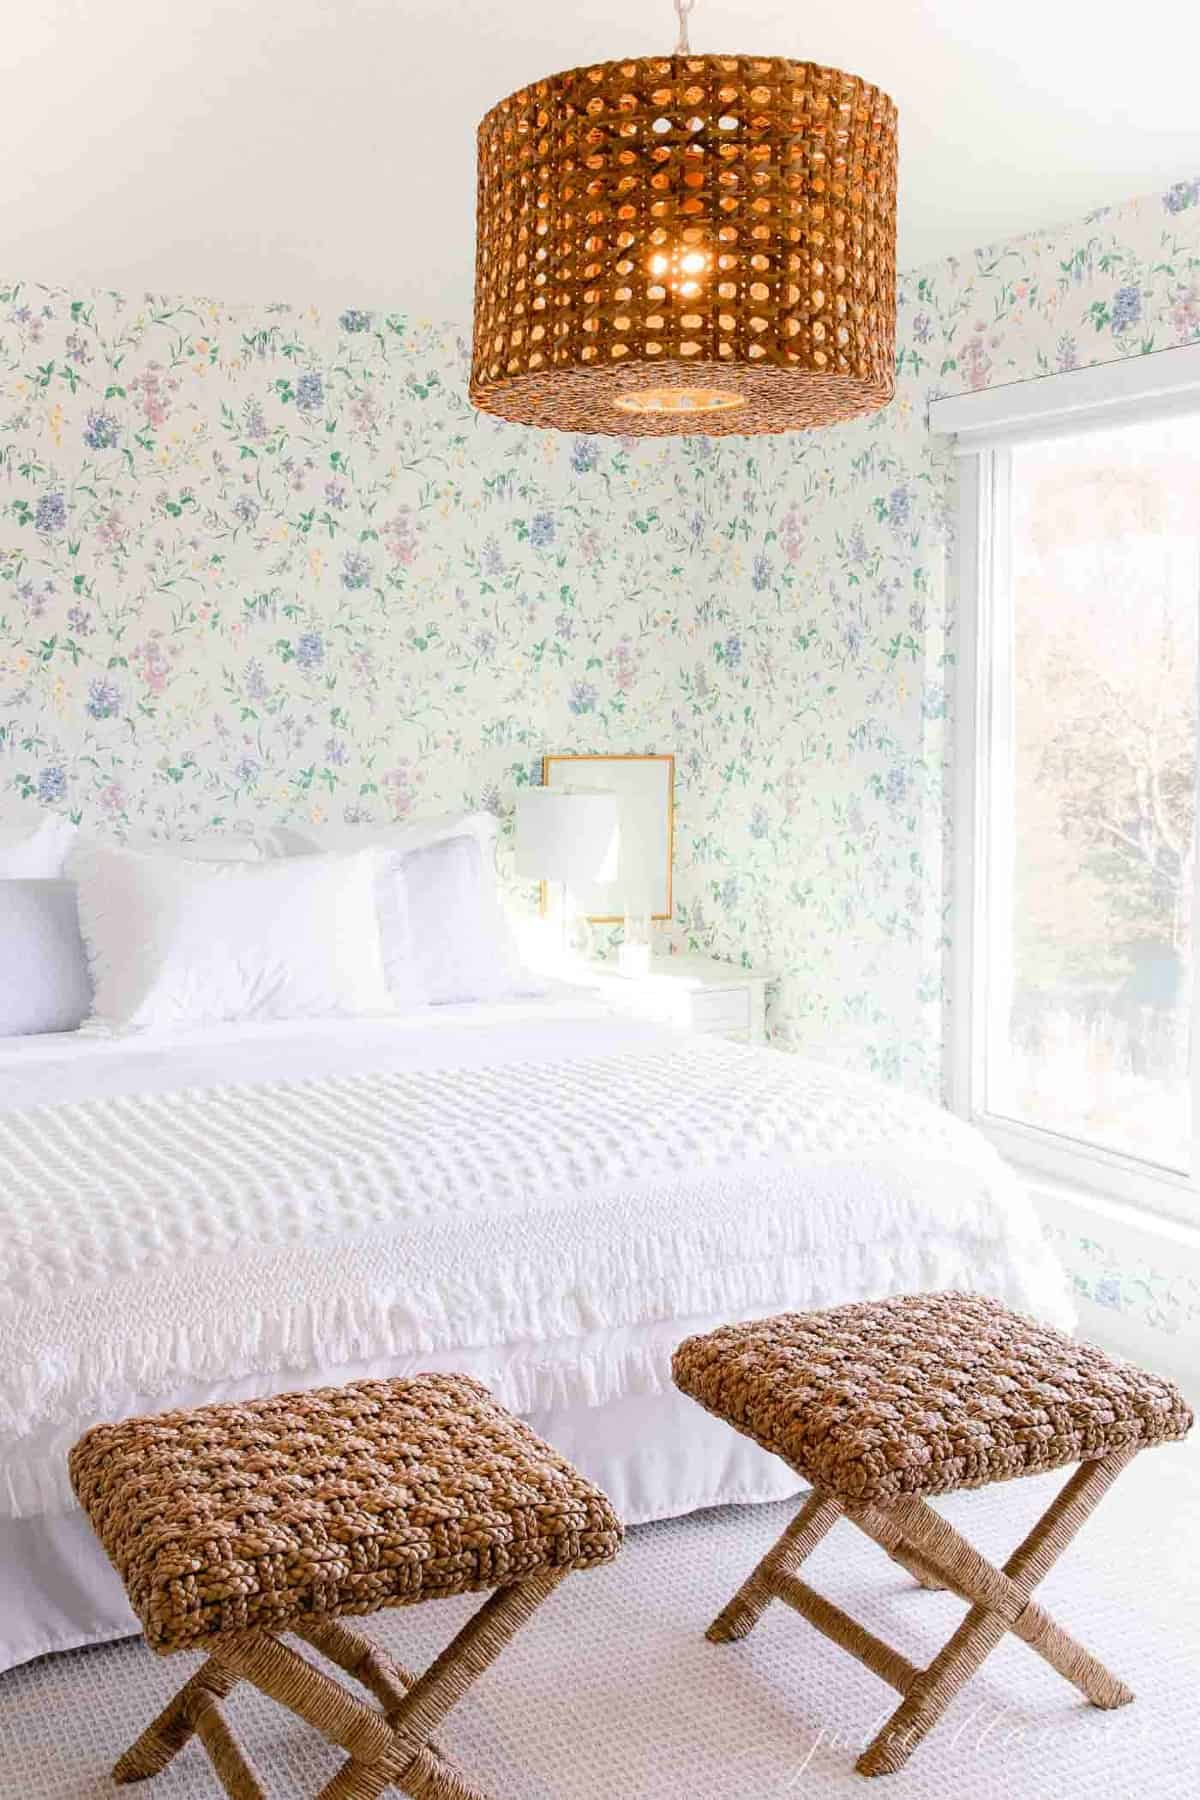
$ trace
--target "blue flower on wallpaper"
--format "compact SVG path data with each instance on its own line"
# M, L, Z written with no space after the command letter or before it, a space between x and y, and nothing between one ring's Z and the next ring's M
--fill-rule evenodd
M733 634L726 638L722 644L718 646L718 659L724 662L730 669L737 669L741 665L743 650L743 645L740 636Z
M754 557L752 568L752 587L757 592L763 592L769 588L771 579L771 563L765 555L760 553Z
M121 707L121 691L114 682L105 678L93 678L89 684L88 698L85 709L89 716L97 720L113 717L119 714Z
M575 682L570 688L568 698L568 708L573 714L580 715L594 712L599 697L597 690L593 684L586 682Z
M339 317L338 322L341 328L348 333L359 333L369 331L371 323L371 313L357 309L347 308Z
M65 795L67 786L66 772L61 766L52 765L40 770L37 782L37 797L46 805L61 799Z
M488 577L495 578L503 575L506 565L497 540L494 535L489 535L484 544L480 560L481 572Z
M87 414L86 424L83 433L83 440L90 448L97 449L113 448L118 445L120 433L119 423L112 415L101 410L90 409Z
M66 506L63 494L57 490L42 495L39 500L35 517L35 528L38 532L50 534L62 531L66 525Z
M573 442L570 460L573 471L578 474L583 474L591 471L597 467L599 460L599 451L593 439L578 436Z
M753 808L749 819L748 830L751 837L760 841L767 839L770 833L770 820L766 809L760 804L756 804Z
M242 494L236 499L232 509L235 517L244 525L251 526L255 524L259 516L260 510L258 503L248 494Z
M894 765L889 769L885 782L885 795L889 805L900 806L908 797L910 785L909 778L905 770L900 765Z
M529 531L530 542L537 548L547 547L555 543L556 523L553 514L545 511L533 516Z
M1097 1304L1119 1310L1122 1302L1121 1283L1117 1277L1103 1277L1094 1284L1091 1296Z
M247 756L240 759L234 768L234 779L240 786L253 787L258 782L261 772L261 767L258 761L252 757Z
M852 529L847 540L847 559L850 564L857 567L865 565L870 560L870 553L862 523L856 523Z
M1114 335L1118 335L1139 322L1142 315L1142 296L1139 288L1134 285L1126 285L1117 290L1114 296L1112 306L1111 328Z
M323 379L319 373L308 372L300 376L296 382L295 395L297 408L304 412L317 412L323 409L324 403Z
M1167 211L1177 214L1184 211L1200 202L1200 179L1191 181L1182 181L1172 185L1163 196L1163 203Z
M907 527L911 520L912 506L911 495L906 487L901 486L893 489L888 497L888 521L893 528L900 529Z
M369 585L372 572L371 564L365 553L359 550L346 551L342 561L342 570L341 579L343 587L352 591L363 589Z
M296 641L294 652L295 661L300 668L307 670L313 670L321 667L325 659L325 647L322 635L315 631L309 631L302 634Z

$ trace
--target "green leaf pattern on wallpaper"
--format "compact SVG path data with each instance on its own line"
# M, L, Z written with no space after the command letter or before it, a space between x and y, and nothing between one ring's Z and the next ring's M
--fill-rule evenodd
M954 509L952 459L924 431L928 396L1164 347L1200 337L1200 183L1183 182L1160 195L914 275L900 283L899 395L887 412L853 427L779 439L654 442L534 434L474 415L465 398L466 346L458 331L350 304L338 315L3 284L0 299L0 817L40 804L69 811L93 830L181 835L284 821L389 819L469 801L506 813L545 750L673 750L679 760L676 941L775 970L774 1039L935 1092L940 1080L948 906L944 775L954 638L945 575Z

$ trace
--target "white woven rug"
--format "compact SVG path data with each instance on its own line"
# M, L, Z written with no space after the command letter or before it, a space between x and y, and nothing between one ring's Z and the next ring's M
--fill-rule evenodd
M806 1795L917 1795L939 1800L1195 1800L1200 1754L1200 1444L1149 1451L1121 1478L1039 1592L1057 1617L1136 1688L1138 1701L1114 1714L1095 1711L1021 1644L1006 1640L906 1767L877 1790L852 1773L854 1756L892 1701L891 1691L779 1604L742 1645L718 1647L704 1642L703 1628L785 1522L791 1507L728 1509L638 1530L616 1565L567 1581L448 1721L440 1738L497 1800L777 1800ZM194 1665L193 1657L161 1660L135 1641L52 1657L0 1677L0 1794L13 1800L83 1800L114 1793L107 1769ZM921 1592L861 1535L842 1524L820 1546L807 1568L813 1583L918 1662L942 1641L963 1610L944 1595ZM228 1704L276 1800L299 1800L316 1792L339 1759L308 1730L243 1686ZM1023 1535L1060 1477L1025 1481L940 1503L987 1553L998 1559ZM422 1664L471 1608L455 1600L375 1619L369 1627L405 1661ZM215 1800L219 1788L194 1744L144 1792L169 1800Z

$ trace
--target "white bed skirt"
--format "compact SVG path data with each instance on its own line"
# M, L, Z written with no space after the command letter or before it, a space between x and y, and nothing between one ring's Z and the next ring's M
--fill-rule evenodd
M675 1392L627 1397L596 1408L575 1407L530 1416L529 1424L607 1492L620 1516L629 1526L717 1505L773 1501L797 1493L803 1485L788 1467ZM133 1635L139 1629L115 1572L104 1556L82 1512L76 1511L0 1521L0 1672L44 1654Z

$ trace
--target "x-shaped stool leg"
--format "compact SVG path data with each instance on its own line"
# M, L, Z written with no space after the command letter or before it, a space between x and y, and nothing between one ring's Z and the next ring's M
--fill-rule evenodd
M270 1632L255 1631L220 1637L210 1658L117 1764L113 1776L119 1784L157 1775L195 1732L204 1744L215 1771L232 1800L267 1800L267 1790L227 1724L219 1704L242 1678L297 1715L349 1753L348 1759L321 1791L316 1800L375 1800L392 1786L419 1800L488 1800L430 1740L439 1724L566 1574L561 1568L494 1591L423 1675L416 1677L391 1663L365 1639L335 1619L290 1628L375 1695L380 1707L370 1706Z
M866 1776L899 1770L957 1692L1010 1630L1100 1707L1113 1708L1134 1699L1131 1691L1046 1614L1030 1597L1108 1488L1139 1448L1135 1443L1100 1460L1083 1462L1001 1570L990 1563L924 1500L908 1495L886 1505L854 1506L815 1490L796 1518L708 1630L711 1641L728 1641L746 1635L772 1600L780 1598L900 1692L903 1700L855 1765ZM846 1516L926 1586L948 1588L971 1604L964 1621L925 1670L917 1668L802 1581L794 1572L841 1516Z

